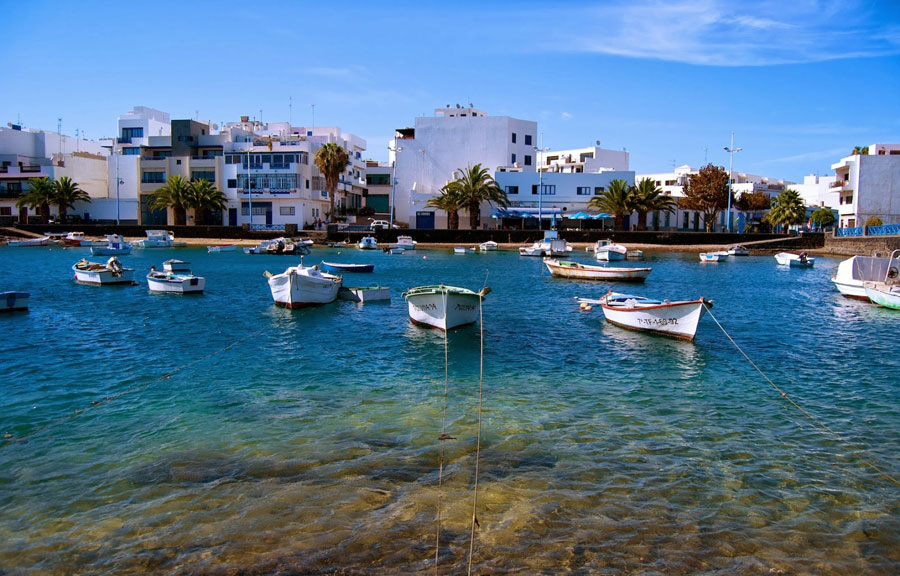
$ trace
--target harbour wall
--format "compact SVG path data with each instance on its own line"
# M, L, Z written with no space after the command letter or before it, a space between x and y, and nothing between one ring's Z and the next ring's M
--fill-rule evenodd
M870 256L878 253L884 256L889 256L893 250L900 250L900 236L895 235L891 236L867 236L845 237L835 237L831 235L826 235L825 240L825 251L830 254L847 256L862 255Z

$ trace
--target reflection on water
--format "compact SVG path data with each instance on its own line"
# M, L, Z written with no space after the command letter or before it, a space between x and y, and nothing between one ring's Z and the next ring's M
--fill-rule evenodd
M144 285L115 290L87 289L70 282L76 250L26 252L0 248L0 276L33 293L30 313L0 319L10 338L0 340L0 432L10 435L0 449L0 567L11 573L244 573L416 573L434 570L436 513L442 509L439 573L462 573L467 567L478 436L481 336L484 327L484 389L474 564L476 573L702 573L893 574L900 563L900 511L895 486L869 464L900 477L900 410L893 334L897 314L838 297L827 277L828 258L809 271L778 270L771 257L751 257L715 266L699 266L695 255L647 254L654 271L645 284L627 287L635 294L660 298L714 297L716 318L768 376L835 434L812 425L750 367L707 314L693 343L634 332L606 324L601 311L579 312L575 296L600 296L610 285L550 278L539 261L502 253L462 258L446 253L418 251L427 258L353 252L352 261L376 264L373 282L394 287L390 303L342 303L291 311L273 305L261 271L297 263L274 257L186 250L141 251L125 261L141 271L171 256L187 259L208 282L205 298L150 298ZM413 326L400 292L410 286L441 283L479 288L488 274L493 291L484 304L484 323L447 333L447 387L443 332Z

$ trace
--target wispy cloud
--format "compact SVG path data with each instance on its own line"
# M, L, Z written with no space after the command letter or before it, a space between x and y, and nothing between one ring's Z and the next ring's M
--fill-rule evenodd
M752 0L738 3L727 0L621 0L592 7L576 24L566 20L566 28L545 35L544 49L583 52L668 61L708 66L759 66L826 61L837 59L886 56L900 54L900 10L895 0L796 0L789 2L774 0Z
M827 160L829 163L838 161L841 158L849 155L851 150L846 147L840 148L833 148L826 150L818 150L790 156L778 158L773 158L768 160L757 162L761 165L765 165L788 164L812 160L816 161L821 160Z
M560 115L561 119L565 120L569 120L573 118L573 114L563 111Z
M303 72L310 75L323 77L336 78L351 78L359 76L367 72L366 68L362 66L355 66L339 67L313 67L304 69Z

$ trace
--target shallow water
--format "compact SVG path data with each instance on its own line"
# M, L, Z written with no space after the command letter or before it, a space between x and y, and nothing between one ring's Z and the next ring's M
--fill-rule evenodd
M889 477L900 478L900 401L895 332L900 313L841 298L828 279L837 261L819 257L813 270L781 269L769 255L701 265L695 254L648 254L653 271L646 284L616 287L656 298L714 298L712 313L772 384L744 358L708 314L691 344L605 325L601 311L579 312L574 296L600 296L610 285L550 278L539 261L508 252L461 256L434 250L395 255L346 249L314 249L306 264L325 260L376 264L374 274L344 275L347 285L390 285L391 303L343 303L292 311L273 306L262 271L280 272L297 259L184 249L138 251L122 260L142 279L150 265L177 256L208 280L204 296L150 295L145 282L125 288L76 285L70 268L88 249L0 248L0 289L31 291L30 312L0 316L0 435L0 518L0 572L39 574L104 573L122 574L415 573L434 569L438 508L441 512L438 573L467 572L475 478L478 421L480 328L452 331L445 342L442 333L410 325L401 291L433 282L493 290L484 304L484 376L473 573L674 574L895 574L900 566L900 489ZM789 403L776 386L811 416Z

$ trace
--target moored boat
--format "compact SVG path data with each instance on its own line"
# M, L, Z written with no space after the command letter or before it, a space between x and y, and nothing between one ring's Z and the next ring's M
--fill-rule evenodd
M556 230L544 231L544 236L542 240L535 242L530 246L518 248L521 256L540 257L557 257L564 256L572 251L572 247L564 239L560 239Z
M375 237L371 236L365 236L356 244L359 249L369 250L373 250L378 249L378 245Z
M158 248L181 247L187 246L185 242L175 242L174 232L162 230L145 230L147 238L135 242L135 246L141 248Z
M475 323L478 317L482 301L491 290L488 286L477 292L464 288L441 285L414 287L403 293L403 298L407 300L410 320L417 325L447 330Z
M342 277L322 272L316 266L308 267L303 265L302 261L298 266L288 267L283 273L277 274L265 273L275 305L291 308L296 308L330 303L335 300L342 281Z
M642 250L636 249L630 249L632 250L627 250L626 255L626 259L642 260L644 256Z
M72 267L77 281L82 283L102 285L113 284L132 284L134 269L130 268L126 268L121 264L116 256L112 256L105 264L91 262L83 258Z
M742 245L732 245L727 250L727 254L730 256L749 256L749 249Z
M306 244L299 242L295 242L289 238L281 237L269 241L264 252L270 255L306 255L310 254L310 249Z
M14 291L7 291L5 292L0 292L0 312L7 312L24 311L28 309L28 303L30 296L30 294L26 292Z
M791 267L794 268L813 268L816 259L808 257L806 252L801 252L798 254L783 252L775 255L774 257L776 260L778 265Z
M234 251L238 248L236 244L228 244L226 245L211 245L207 247L208 253L214 253Z
M592 247L596 259L606 261L620 261L625 259L628 251L626 247L607 239L600 239Z
M728 255L722 252L706 252L704 253L700 253L699 256L701 263L711 263L718 262L722 259Z
M91 248L91 254L94 256L112 256L127 255L131 253L133 247L131 243L125 242L124 238L118 234L111 234L106 236L106 245L98 245L95 243Z
M83 232L75 231L77 232L68 232L60 241L61 244L65 246L76 247L89 247L94 245L94 241L87 239Z
M582 306L600 305L607 322L627 329L650 332L681 339L694 340L697 327L705 307L712 307L712 301L706 301L703 297L690 301L678 301L658 300L627 294L611 292L599 299L576 298Z
M887 284L880 282L865 282L864 289L868 298L871 302L879 306L893 309L900 310L900 286L893 284Z
M393 249L397 248L407 250L416 250L417 241L413 240L411 236L405 235L398 235L396 242L389 244L389 248Z
M170 259L163 262L163 269L167 272L190 272L190 262L180 260L176 259Z
M250 247L244 247L243 250L244 254L268 254L268 247L277 240L262 240L258 245Z
M360 287L341 287L338 292L338 299L363 303L375 301L388 301L391 299L390 292L390 287L383 287L379 285L378 286Z
M622 267L612 267L588 265L576 262L545 258L544 263L553 276L574 279L615 281L624 282L643 282L651 272L652 268Z
M892 258L873 256L854 256L839 263L832 273L831 280L843 296L866 301L870 300L863 285L867 282L875 282L894 279L898 278L898 263L891 264Z
M474 249L470 248L462 247L454 247L454 254L466 255L467 254L472 254L474 253Z
M10 247L25 247L48 246L50 239L47 235L39 238L31 238L12 240L7 240L7 245Z
M369 273L374 271L374 264L364 264L342 263L327 262L323 261L321 264L321 269L331 272Z
M497 242L490 240L489 241L483 242L478 246L478 250L482 252L491 251L497 251L499 246Z
M187 294L194 293L202 293L205 288L206 278L195 276L191 273L177 273L164 271L160 272L151 266L150 271L147 276L148 287L151 292Z

